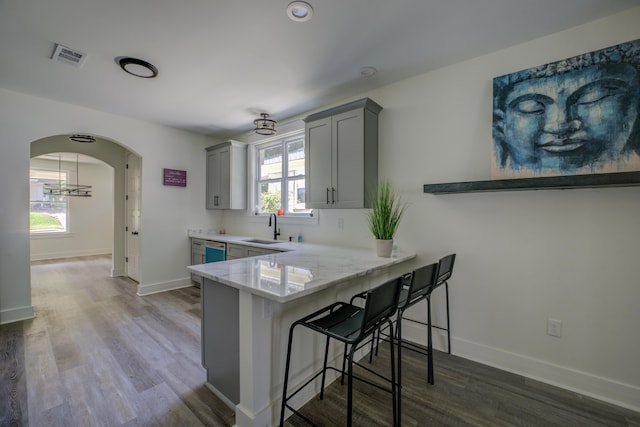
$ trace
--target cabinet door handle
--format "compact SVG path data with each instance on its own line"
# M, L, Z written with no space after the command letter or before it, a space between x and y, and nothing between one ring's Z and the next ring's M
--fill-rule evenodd
M136 231L134 231L130 234L134 235L138 235L139 233Z
M326 204L330 204L329 197L329 189L327 186L326 191Z
M335 204L335 189L336 188L332 187L332 204Z
M214 206L218 206L219 204L218 197L220 197L216 195L215 197L214 195Z

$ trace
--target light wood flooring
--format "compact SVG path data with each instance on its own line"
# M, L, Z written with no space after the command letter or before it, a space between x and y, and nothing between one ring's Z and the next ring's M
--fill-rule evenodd
M234 413L204 386L205 372L200 363L200 325L199 290L192 287L140 298L136 294L136 284L132 280L109 277L110 257L87 257L32 263L32 301L37 315L34 320L0 326L0 425L52 426L228 426L234 423Z
M32 320L0 326L0 426L232 426L235 414L204 386L205 372L200 363L200 330L199 289L189 288L143 297L137 297L135 283L126 279L108 277L111 259L104 257L84 257L32 264L32 299L38 317ZM424 356L404 351L403 426L640 426L640 414L457 357L436 352L434 387L426 383ZM357 426L391 426L390 396L356 381L354 396L354 421ZM302 411L323 426L344 425L346 389L336 382L329 387L323 401L314 398ZM373 365L382 372L387 366L388 351L385 344ZM294 415L285 424L289 426L306 425Z

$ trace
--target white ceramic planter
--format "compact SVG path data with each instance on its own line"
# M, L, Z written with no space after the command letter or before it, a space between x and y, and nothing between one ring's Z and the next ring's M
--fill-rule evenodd
M377 255L380 257L384 257L389 258L391 255L393 247L393 239L388 239L384 240L378 239L376 241L376 245Z

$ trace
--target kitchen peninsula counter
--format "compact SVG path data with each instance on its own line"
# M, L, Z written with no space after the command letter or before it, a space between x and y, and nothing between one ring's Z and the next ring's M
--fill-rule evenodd
M207 370L207 386L235 410L237 427L277 425L281 398L288 332L291 324L296 320L322 307L337 301L348 301L354 294L377 286L412 270L415 254L400 253L391 258L376 257L375 249L343 248L305 243L283 242L263 246L285 252L221 262L190 266L189 270L203 277L202 294L202 364ZM322 362L324 344L313 333L296 336L290 383L292 389L310 378ZM292 404L300 406L319 392L319 384L302 391ZM331 346L330 360L340 365L342 346ZM213 240L248 244L242 237L218 235Z
M400 253L390 258L377 257L374 249L364 249L344 248L304 243L285 242L264 245L248 242L243 237L231 236L227 239L216 238L217 241L262 247L283 251L279 253L240 259L230 261L189 266L189 270L203 277L280 303L284 303L298 299L351 279L370 274L377 270L383 270L414 258L415 254Z

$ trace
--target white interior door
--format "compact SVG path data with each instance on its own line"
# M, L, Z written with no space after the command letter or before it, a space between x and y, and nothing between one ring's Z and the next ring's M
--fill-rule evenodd
M139 157L134 154L130 153L127 156L127 185L126 208L127 213L126 226L126 261L127 276L140 283L140 234L141 222L140 208L141 194L141 161Z

